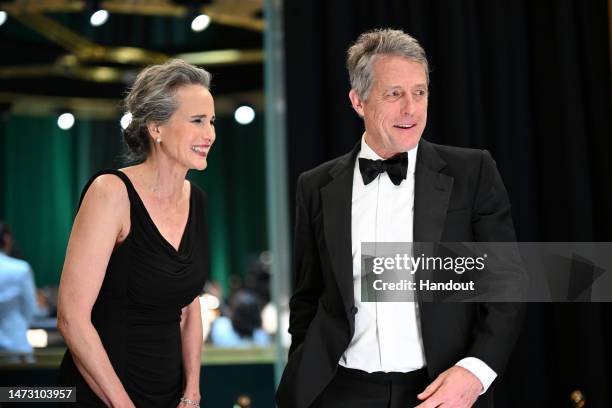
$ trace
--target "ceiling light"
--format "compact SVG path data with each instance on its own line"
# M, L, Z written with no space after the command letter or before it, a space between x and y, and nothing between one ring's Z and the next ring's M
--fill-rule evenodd
M97 27L103 25L107 20L109 16L109 15L108 11L102 9L93 13L90 18L90 24L95 27Z
M7 13L4 11L0 11L0 26L6 22L7 18Z
M204 14L200 14L194 18L191 24L191 29L196 32L200 32L204 30L209 26L210 22L210 18L208 15Z
M234 118L239 124L246 125L250 123L254 120L255 116L255 112L253 108L249 106L243 105L236 109L234 114Z
M58 117L57 124L60 129L65 130L71 129L75 122L75 120L74 116L70 113L63 113Z

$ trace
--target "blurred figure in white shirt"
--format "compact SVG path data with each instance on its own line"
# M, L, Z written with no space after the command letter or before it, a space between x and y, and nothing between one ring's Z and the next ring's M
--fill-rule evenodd
M32 320L38 309L35 286L31 268L27 262L10 256L13 244L13 238L9 226L0 220L0 352L32 353L32 348L27 339L26 334Z

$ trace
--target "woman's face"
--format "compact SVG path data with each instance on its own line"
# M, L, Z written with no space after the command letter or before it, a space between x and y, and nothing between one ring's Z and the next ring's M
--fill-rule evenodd
M159 146L166 155L188 169L204 170L207 166L207 160L210 149L216 138L214 124L215 115L213 98L209 90L200 85L187 85L177 89L175 97L179 107L165 124L159 125L153 133L154 139L161 138L161 142Z

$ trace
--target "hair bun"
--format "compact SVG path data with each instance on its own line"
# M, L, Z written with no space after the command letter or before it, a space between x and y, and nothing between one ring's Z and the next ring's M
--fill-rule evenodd
M123 130L123 137L125 142L129 149L129 157L136 161L142 160L149 150L149 138L147 132L142 132L142 127L133 120L127 128Z

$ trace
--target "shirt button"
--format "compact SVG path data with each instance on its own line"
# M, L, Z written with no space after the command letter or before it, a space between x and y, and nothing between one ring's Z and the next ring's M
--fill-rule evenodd
M353 314L357 314L358 310L359 309L355 306L354 305L351 309L351 313Z

